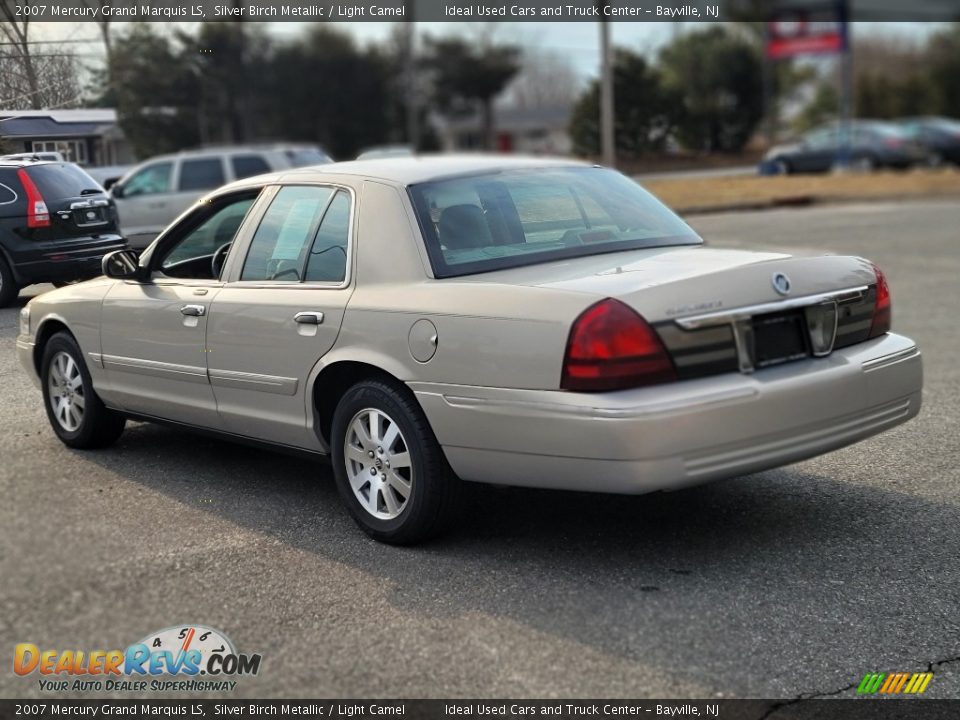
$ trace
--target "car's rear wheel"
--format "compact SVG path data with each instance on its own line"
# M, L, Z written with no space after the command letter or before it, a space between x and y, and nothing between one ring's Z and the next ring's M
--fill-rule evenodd
M93 388L91 378L76 340L69 333L61 332L51 337L44 349L41 371L43 396L48 419L55 433L63 443L73 448L86 449L106 447L118 439L125 426L125 418L105 407Z
M16 283L14 276L9 266L3 257L0 257L0 307L5 307L12 303L19 293L19 288Z
M452 472L422 410L405 387L378 380L366 380L356 384L345 393L334 412L331 436L331 453L338 490L350 513L363 530L376 540L396 544L410 544L425 540L445 530L456 516L460 501L461 482Z

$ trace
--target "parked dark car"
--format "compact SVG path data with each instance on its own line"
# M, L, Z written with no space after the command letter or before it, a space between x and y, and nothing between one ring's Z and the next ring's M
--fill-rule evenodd
M860 170L871 170L879 168L905 169L927 161L927 152L921 145L907 136L901 128L891 123L859 120L850 124L850 166ZM817 128L805 134L794 144L773 147L766 155L760 167L761 174L780 174L828 172L837 165L841 149L842 131L840 124L836 123Z
M942 117L920 117L903 119L898 123L906 135L922 145L927 149L931 165L941 165L945 163L952 163L960 165L960 120Z
M0 307L11 304L21 288L35 283L50 282L58 284L95 277L101 274L101 260L105 254L128 246L118 232L117 215L113 201L96 182L79 167L73 163L0 159Z

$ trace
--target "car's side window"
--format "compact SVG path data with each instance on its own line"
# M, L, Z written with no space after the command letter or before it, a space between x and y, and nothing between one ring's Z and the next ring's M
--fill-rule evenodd
M231 157L231 162L234 178L239 179L270 172L271 168L263 157L259 155L237 155Z
M279 190L265 213L253 238L240 277L241 281L278 281L301 282L306 259L318 231L321 220L334 192L333 188L313 186L286 186Z
M351 203L349 194L343 190L339 190L334 197L324 215L310 251L306 267L305 282L342 282L346 276L347 249L350 227L350 219Z
M208 216L197 220L195 226L187 230L179 240L165 252L154 267L158 267L163 274L174 277L196 279L213 279L212 258L216 250L227 244L231 243L251 206L256 199L255 195L247 195L227 201L210 214L208 208L200 208L197 212ZM192 222L187 219L187 228Z
M211 157L186 160L182 161L180 170L179 191L188 191L212 189L224 184L225 180L221 157Z
M124 197L131 197L139 195L157 194L170 192L171 188L172 162L160 162L145 167L133 175L123 185Z
M811 132L805 138L807 146L814 149L819 149L828 148L836 145L838 140L838 131L834 128L828 128Z

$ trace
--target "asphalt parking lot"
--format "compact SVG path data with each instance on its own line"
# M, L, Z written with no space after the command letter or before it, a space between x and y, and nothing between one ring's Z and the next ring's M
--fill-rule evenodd
M712 244L865 254L886 270L893 291L894 329L918 340L925 357L924 409L914 422L863 443L795 466L678 492L629 497L482 488L473 493L468 514L453 535L425 547L401 549L378 545L358 531L339 504L328 469L309 462L148 425L131 425L114 449L83 453L64 449L48 428L38 392L19 369L14 352L18 308L0 310L0 593L0 697L41 696L36 679L14 677L9 665L15 642L60 649L125 647L154 630L182 623L202 623L223 630L242 651L263 654L261 674L241 682L231 697L781 697L851 695L866 671L934 671L927 697L960 697L960 205L955 201L843 206L694 217L690 221Z

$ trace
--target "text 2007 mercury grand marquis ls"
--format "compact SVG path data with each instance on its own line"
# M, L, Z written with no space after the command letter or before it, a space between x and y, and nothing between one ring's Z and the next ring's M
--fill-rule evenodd
M912 340L890 332L891 300L882 271L858 257L809 257L708 248L687 225L631 180L613 171L566 161L441 157L352 162L251 178L216 190L182 216L140 256L121 250L104 259L105 277L38 296L22 310L18 349L23 366L38 380L53 430L71 448L103 447L119 437L127 418L160 421L330 456L341 497L361 528L384 542L414 542L435 533L453 518L463 480L617 493L642 493L775 467L848 445L910 419L921 407L921 355Z

